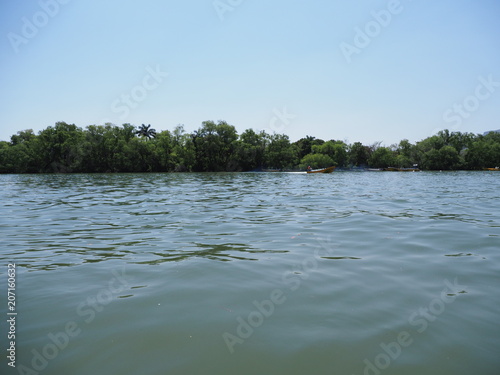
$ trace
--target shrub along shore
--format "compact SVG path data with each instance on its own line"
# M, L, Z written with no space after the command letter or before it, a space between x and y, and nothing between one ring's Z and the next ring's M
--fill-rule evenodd
M381 168L392 167L407 168L416 165L425 170L481 170L486 167L500 166L500 133L494 131L484 135L470 133L452 132L445 130L412 145L407 139L386 148L379 142L368 146L358 142L348 144L339 140L324 140L309 136L292 143L286 134L270 134L249 129L238 135L235 127L223 121L205 121L198 130L188 134L180 124L172 130L157 131L146 125L136 127L128 123L118 126L112 124L90 125L83 129L73 124L59 122L35 134L32 130L21 131L11 137L11 141L0 141L0 173L91 173L134 172L247 171L267 169L298 169L305 170L307 166L318 168L335 165L340 168L360 167Z

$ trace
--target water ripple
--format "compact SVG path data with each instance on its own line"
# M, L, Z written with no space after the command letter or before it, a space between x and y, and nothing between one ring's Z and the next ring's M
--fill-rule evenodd
M21 264L37 269L72 266L90 262L101 262L118 258L133 262L153 263L184 260L201 257L214 260L258 260L272 252L289 252L298 247L289 241L297 232L325 237L334 232L344 243L378 241L394 237L394 231L388 231L388 226L402 226L406 237L420 238L421 242L431 241L432 226L441 228L434 233L438 242L443 234L461 236L455 223L461 223L460 229L475 235L487 229L487 236L494 238L498 236L500 206L497 197L499 181L475 173L370 174L340 173L327 176L315 176L284 174L212 174L25 175L1 176L3 211L2 228L6 242L2 258L19 260ZM346 254L332 259L359 259ZM488 178L488 188L480 181Z

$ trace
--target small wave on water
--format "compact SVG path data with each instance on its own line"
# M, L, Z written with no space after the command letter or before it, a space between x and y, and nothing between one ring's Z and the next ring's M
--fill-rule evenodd
M383 373L436 374L492 373L500 366L496 354L500 346L498 322L500 225L499 175L464 172L436 173L340 173L320 175L281 173L136 174L70 175L1 175L3 248L0 257L3 263L17 263L22 299L25 338L19 355L31 359L33 349L41 351L50 341L47 334L64 330L64 323L73 320L81 331L51 364L51 374L104 374L167 373L171 374L218 373L328 374L337 373L362 374L368 365ZM388 356L383 348L398 342L398 355ZM92 348L96 354L92 357L76 348ZM386 356L391 364L382 370ZM242 362L255 364L242 368Z

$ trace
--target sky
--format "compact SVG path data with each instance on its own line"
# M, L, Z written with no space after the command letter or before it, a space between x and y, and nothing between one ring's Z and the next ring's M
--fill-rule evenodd
M452 0L430 1L416 0L362 1L328 0L295 1L287 0L136 0L0 0L0 140L8 141L18 131L33 129L35 133L62 120L83 128L93 124L151 124L157 131L172 130L181 123L188 132L197 130L205 120L223 120L234 126L240 134L249 128L288 135L293 142L305 136L371 144L378 142L388 146L406 138L414 143L443 130L479 133L500 128L500 2L496 0Z

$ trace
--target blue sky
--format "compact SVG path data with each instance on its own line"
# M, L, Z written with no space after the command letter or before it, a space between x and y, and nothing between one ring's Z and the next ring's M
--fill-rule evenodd
M311 1L259 0L145 0L141 1L95 0L3 0L0 4L0 85L0 140L7 140L20 130L32 129L36 132L58 121L65 121L83 127L92 124L115 123L150 124L158 130L170 130L182 123L189 132L197 129L204 120L224 120L235 126L240 133L248 128L288 134L293 142L307 135L325 139L337 139L368 144L380 141L387 146L406 138L413 142L423 139L444 128L456 131L480 133L500 127L500 3L496 0L378 1L315 0Z

